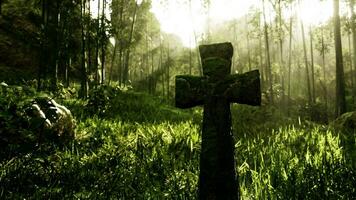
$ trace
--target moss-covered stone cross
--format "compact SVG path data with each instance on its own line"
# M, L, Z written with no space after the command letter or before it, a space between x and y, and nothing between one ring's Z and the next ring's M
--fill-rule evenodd
M230 75L231 69L231 61L233 53L233 47L231 43L218 43L220 44L203 45L199 46L203 69L203 77L198 77L187 75L176 76L176 107L183 108L188 108L200 105L204 107L202 131L202 139L200 161L199 190L199 199L221 199L225 200L234 199L239 199L237 176L235 171L234 148L234 142L231 130L231 120L230 103L236 103L252 105L260 105L261 101L260 82L259 74L258 70L253 71L242 74L238 74Z

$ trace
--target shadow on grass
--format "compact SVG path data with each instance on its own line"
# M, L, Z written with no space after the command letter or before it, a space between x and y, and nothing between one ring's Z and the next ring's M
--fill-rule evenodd
M202 108L186 109L185 110L176 108L168 104L162 99L147 94L134 92L124 92L118 91L114 94L110 95L102 94L98 94L94 97L90 97L88 101L78 100L66 100L62 102L67 108L69 108L76 119L81 121L90 118L97 117L101 119L120 121L123 122L153 124L165 122L169 122L175 124L187 121L193 121L193 123L201 124L202 116Z

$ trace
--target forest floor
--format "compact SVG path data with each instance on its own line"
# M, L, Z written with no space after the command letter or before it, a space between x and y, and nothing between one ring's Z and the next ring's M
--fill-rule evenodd
M57 101L69 107L77 123L75 140L65 145L59 145L55 143L48 143L25 149L15 145L2 150L0 162L0 199L196 199L196 194L199 170L200 132L202 109L198 108L187 110L176 109L164 100L145 94L102 87L98 89L96 94L84 101L77 98L56 96ZM236 142L236 162L242 199L356 199L356 155L355 134L338 133L324 125L320 125L304 121L282 117L271 109L238 105L232 105L233 128ZM19 104L39 94L30 89L22 89L18 92L3 94L0 104L4 110L11 104ZM69 94L64 92L64 96Z

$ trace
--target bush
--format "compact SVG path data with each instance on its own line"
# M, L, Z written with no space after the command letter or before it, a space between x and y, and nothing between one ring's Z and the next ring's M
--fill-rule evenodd
M57 139L66 137L69 135L74 135L74 131L73 122L69 111L64 107L59 105L46 94L42 93L37 93L35 89L30 87L8 86L5 83L0 86L0 152L1 158L8 158L18 153L30 151L37 145L41 143L54 142L63 142L68 140ZM49 102L53 102L57 105L48 106L44 106ZM63 117L62 112L65 112L67 117Z

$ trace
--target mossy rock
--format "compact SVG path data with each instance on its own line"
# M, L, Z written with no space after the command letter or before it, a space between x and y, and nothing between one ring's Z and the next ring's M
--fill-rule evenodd
M28 113L30 118L30 127L38 131L38 132L42 132L42 135L39 135L39 140L48 139L54 139L63 142L72 141L75 137L75 122L69 109L59 104L54 100L50 98L46 97L40 97L35 99L28 109L30 111L26 113Z
M331 124L333 128L334 128L339 131L344 132L351 133L355 133L356 127L356 112L349 112L345 113L338 118Z

